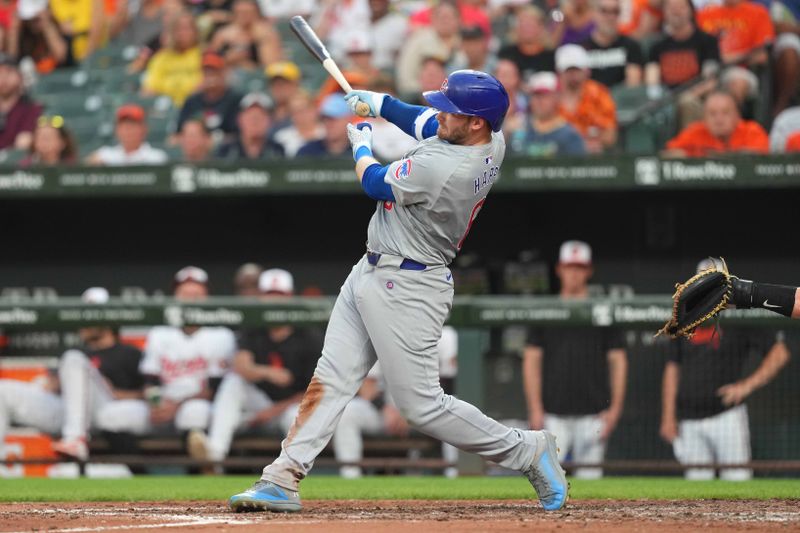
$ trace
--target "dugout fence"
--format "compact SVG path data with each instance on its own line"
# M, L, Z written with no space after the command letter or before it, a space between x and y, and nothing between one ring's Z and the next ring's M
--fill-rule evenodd
M592 358L605 357L609 348L623 348L627 355L626 397L620 420L606 443L605 455L599 460L583 461L575 451L564 459L566 466L578 472L582 467L601 467L607 473L672 474L687 470L676 458L673 448L659 436L662 401L662 382L667 361L674 361L676 341L652 337L669 315L672 303L668 296L635 296L624 300L594 299L578 302L564 302L552 297L457 297L449 321L459 332L457 396L483 409L489 415L524 427L528 419L521 353L533 341L548 336L543 359L560 352L552 344L585 336L584 354L568 354L572 365L551 385L565 390L566 398L586 391L570 389L574 382L602 390L609 375L596 375L587 381L586 374L603 367L590 362ZM153 325L222 325L234 328L259 327L270 324L324 327L335 299L325 298L290 298L270 303L232 298L212 298L202 303L183 304L165 299L131 302L113 300L100 307L65 298L45 303L26 302L0 303L0 321L5 347L11 337L36 332L69 332L87 324L106 324L139 331ZM792 357L769 384L753 392L746 400L748 433L745 444L751 449L750 461L728 461L717 451L704 460L694 447L709 439L708 431L685 441L683 453L694 460L694 470L702 466L717 470L726 466L751 469L757 474L786 475L800 473L800 395L797 391L800 367ZM799 321L787 320L762 310L726 310L709 340L713 343L723 339L736 353L725 355L744 377L755 371L778 340L785 345L790 355L797 354ZM728 372L726 362L706 358L707 367L690 366L695 373L683 384L696 393L708 384L717 388L720 372ZM488 466L474 455L461 454L458 465L462 473L484 473ZM0 375L23 354L6 348L0 363ZM189 465L185 457L175 456L172 460L143 457L129 459ZM720 447L733 446L740 433L720 437ZM423 459L418 466L446 467ZM252 457L253 464L264 462L264 457ZM249 464L248 460L239 458L236 465ZM604 340L613 332L615 342Z

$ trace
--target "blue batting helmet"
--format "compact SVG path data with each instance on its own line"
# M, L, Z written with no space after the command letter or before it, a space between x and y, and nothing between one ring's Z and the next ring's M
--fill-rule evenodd
M434 108L445 112L479 117L484 118L495 132L500 130L509 106L509 97L503 85L494 77L483 72L472 70L459 70L450 74L439 91L428 91L422 94L426 101Z

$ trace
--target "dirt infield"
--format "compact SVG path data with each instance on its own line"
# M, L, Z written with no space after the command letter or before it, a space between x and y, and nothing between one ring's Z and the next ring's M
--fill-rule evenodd
M171 531L193 530L246 532L255 531L296 532L321 531L336 533L407 531L411 527L420 532L433 531L437 533L490 531L611 531L734 531L759 530L800 531L800 509L796 500L749 501L711 500L687 501L576 501L567 510L546 514L532 501L367 501L321 500L304 502L305 510L300 514L229 513L222 503L210 502L94 503L0 504L0 531L60 531L64 532L101 531L147 531L167 528Z

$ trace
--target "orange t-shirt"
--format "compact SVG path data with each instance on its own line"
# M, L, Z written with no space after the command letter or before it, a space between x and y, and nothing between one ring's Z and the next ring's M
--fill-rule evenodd
M690 157L702 157L745 150L754 152L765 153L769 152L769 138L764 129L757 123L753 121L740 120L727 143L712 135L705 123L701 121L692 123L667 143L667 149L679 149L683 151Z
M747 0L732 7L721 5L707 6L698 12L697 17L698 26L704 31L719 38L720 53L724 56L745 53L772 41L775 36L774 27L767 9L761 5Z
M786 142L785 149L786 152L800 152L800 132L798 132L793 134L788 137Z
M641 22L642 17L645 12L649 13L658 23L659 28L663 19L663 14L662 10L657 8L652 5L650 0L633 0L631 3L631 10L626 20L621 21L618 30L624 35L629 35L637 30Z
M573 113L562 105L559 110L560 115L577 129L582 136L587 136L591 127L596 127L602 129L610 129L617 125L615 104L608 89L602 84L593 80L586 80L579 103Z

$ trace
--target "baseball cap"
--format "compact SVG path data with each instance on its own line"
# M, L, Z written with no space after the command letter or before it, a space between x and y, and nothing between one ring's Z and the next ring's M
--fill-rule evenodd
M203 54L202 61L202 67L205 68L223 69L226 65L225 59L220 55L214 52L207 52Z
M260 92L251 92L242 98L240 105L240 109L244 110L253 106L257 106L270 111L274 106L273 101L266 93Z
M365 32L351 32L346 38L346 53L372 53L372 45L370 35Z
M282 78L291 81L298 81L301 77L301 73L299 67L294 62L288 61L281 61L279 62L275 62L267 66L265 70L265 75L271 80L277 78Z
M559 85L557 76L552 72L539 72L530 76L527 84L527 88L530 93L554 93L558 91Z
M590 266L592 263L592 255L591 248L586 242L575 240L570 240L563 243L560 248L559 257L559 263L563 265L571 265Z
M589 58L587 52L582 46L575 44L568 44L558 48L555 53L556 71L563 72L571 68L575 68L584 69L589 68Z
M141 122L145 120L145 112L143 108L136 104L126 104L121 106L117 109L116 116L117 123L124 120L126 120Z
M319 109L321 117L336 118L342 118L351 116L352 113L348 105L340 93L335 93L326 97L321 104Z
M294 293L294 282L292 274L285 270L278 268L266 270L260 274L258 285L259 291L266 294L271 293L276 293L290 295Z
M108 302L110 297L109 293L107 289L103 287L90 287L84 291L81 297L81 300L86 303L95 304L104 304Z
M723 262L719 259L709 257L702 260L697 264L696 271L698 273L705 270L712 269L723 270L724 268Z
M48 0L25 0L17 3L17 14L20 20L29 20L34 18L41 12L47 8L48 4Z
M198 267L189 265L179 270L174 276L173 280L176 286L190 281L206 285L208 282L208 275L206 271Z

